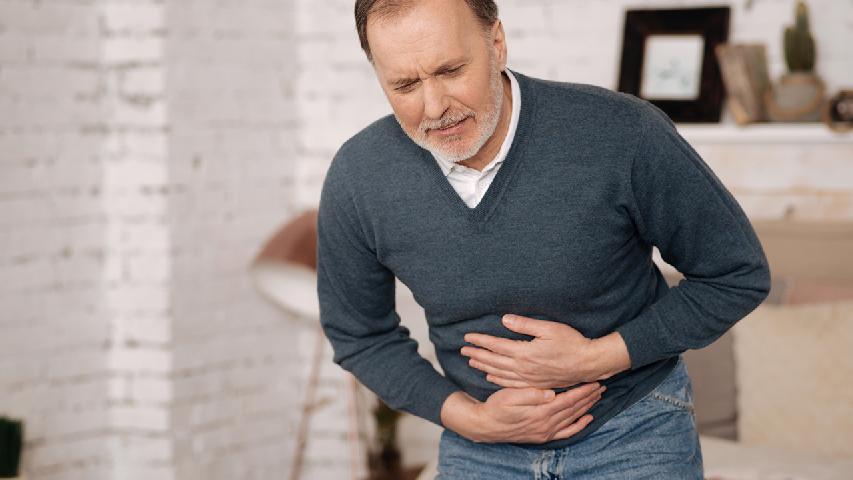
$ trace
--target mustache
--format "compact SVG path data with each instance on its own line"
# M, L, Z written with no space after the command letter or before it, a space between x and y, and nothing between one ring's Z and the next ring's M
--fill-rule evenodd
M425 120L420 124L419 129L420 133L425 133L431 129L442 129L466 119L467 118L475 116L473 111L469 111L465 112L452 112L443 116L443 117L436 121Z

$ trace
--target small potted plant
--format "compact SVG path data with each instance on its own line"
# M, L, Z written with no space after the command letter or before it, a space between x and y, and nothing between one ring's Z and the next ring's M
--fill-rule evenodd
M391 408L381 400L377 398L377 403L372 411L376 428L376 439L367 452L368 460L369 480L398 480L402 478L403 472L401 461L401 453L397 445L397 425L401 413Z
M0 416L0 478L14 478L18 477L23 440L23 422L19 420L8 418L4 416Z
M789 71L778 80L765 94L765 102L769 119L773 121L792 122L804 122L819 121L824 101L825 86L823 82L814 70L816 59L815 43L810 31L808 8L803 0L797 0L794 25L785 28L783 38L785 60Z

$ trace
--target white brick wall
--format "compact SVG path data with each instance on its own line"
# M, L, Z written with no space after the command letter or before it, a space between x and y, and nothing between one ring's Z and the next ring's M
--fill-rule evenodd
M339 144L390 109L357 42L350 0L249 0L238 4L203 0L103 0L99 2L45 2L37 0L0 1L0 396L0 412L27 419L24 467L30 479L110 479L281 478L287 473L311 352L313 329L266 303L252 290L244 269L264 239L286 218L304 208L316 207L326 169ZM853 218L853 191L849 142L807 148L771 139L747 148L699 136L695 145L754 217L793 215L805 218ZM499 4L508 36L510 66L530 75L616 87L623 7L652 5L636 0L500 0ZM346 439L346 374L333 363L326 343L319 396L334 399L315 414L302 478L349 479L351 460ZM853 41L853 3L828 0L810 0L813 30L818 44L818 67L831 92L851 83L853 60L844 49ZM732 40L767 42L773 75L781 73L780 31L791 19L793 0L755 0L748 11L744 1L733 2ZM400 428L407 464L433 459L437 429L408 417ZM696 0L660 0L654 6L707 4ZM421 320L409 315L404 321L423 339Z
M292 373L299 361L292 349L294 320L266 304L252 288L245 270L266 237L293 213L293 170L295 123L293 96L295 46L292 36L294 16L292 2L218 2L181 0L166 3L165 15L169 38L167 43L166 98L170 109L168 227L172 236L171 264L172 363L173 396L170 427L174 442L174 474L178 479L235 478L277 478L289 465L298 399Z
M27 420L25 468L36 479L107 478L110 451L108 346L111 318L103 306L103 272L107 251L103 236L108 223L103 211L102 136L98 127L109 112L109 101L100 94L105 74L94 66L101 56L98 8L86 4L0 1L0 205L0 412Z
M293 319L269 306L250 288L245 268L267 235L295 211L292 191L295 141L293 3L256 1L227 6L205 1L148 1L52 2L0 1L0 297L0 412L26 419L25 471L29 479L276 478L289 464L298 393L297 359L291 347Z

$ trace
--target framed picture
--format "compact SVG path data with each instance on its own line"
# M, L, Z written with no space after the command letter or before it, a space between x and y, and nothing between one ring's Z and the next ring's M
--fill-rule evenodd
M665 111L674 122L719 122L725 92L715 51L716 46L728 40L730 7L627 10L625 18L618 90L647 100Z

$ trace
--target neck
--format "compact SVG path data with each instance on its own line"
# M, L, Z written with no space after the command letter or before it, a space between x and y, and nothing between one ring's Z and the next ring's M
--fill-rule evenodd
M507 74L503 72L501 73L504 99L502 105L499 121L494 133L474 156L458 163L480 171L493 160L499 151L507 134L512 114L512 94L511 83Z

